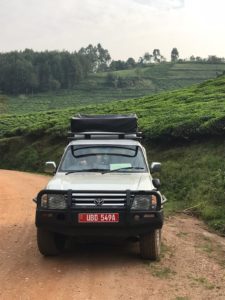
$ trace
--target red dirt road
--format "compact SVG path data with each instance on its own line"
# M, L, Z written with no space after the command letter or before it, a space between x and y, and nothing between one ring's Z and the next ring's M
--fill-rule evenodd
M163 231L163 238L162 257L160 262L144 262L139 258L138 244L122 243L114 242L110 243L80 244L72 243L62 256L51 258L44 258L39 254L36 244L36 229L34 224L35 206L31 199L43 188L49 179L48 177L34 174L11 171L0 170L0 291L0 299L18 299L22 300L39 299L72 299L76 300L113 299L162 300L208 299L225 299L225 239L214 234L208 232L202 222L184 215L173 216L166 220Z

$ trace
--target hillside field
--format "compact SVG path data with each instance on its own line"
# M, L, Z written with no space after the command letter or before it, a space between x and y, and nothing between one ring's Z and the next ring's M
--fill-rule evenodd
M225 235L225 203L224 199L225 181L225 143L224 139L225 127L225 75L213 80L209 80L198 85L176 91L166 92L151 96L147 96L139 99L132 99L96 105L78 106L72 109L58 110L28 114L6 114L0 116L0 168L16 169L29 171L42 172L44 161L51 160L58 162L60 157L67 142L66 135L69 128L69 118L77 113L103 114L108 113L123 113L136 112L139 118L139 125L144 134L144 142L148 152L149 162L156 161L161 161L163 165L160 177L162 184L162 190L170 201L166 206L167 212L181 211L185 209L189 212L201 217L213 228Z
M208 79L214 78L222 73L225 69L225 64L190 63L178 63L174 64L170 63L152 64L147 67L111 72L110 73L114 79L110 85L107 80L108 72L92 74L74 89L68 90L61 90L40 94L12 96L0 94L0 114L12 114L61 109L76 107L79 105L106 103L115 100L121 100L131 98L139 98L148 95L156 94L161 91L173 90L185 87L202 82Z
M0 115L0 138L29 135L40 137L46 134L56 137L67 136L67 132L69 128L69 118L77 113L102 114L122 113L123 114L135 112L139 118L139 127L144 133L146 140L159 140L162 142L169 142L175 140L192 140L198 138L220 136L224 134L225 128L224 124L225 116L225 107L224 103L225 91L225 76L221 76L214 80L210 80L191 87L174 91L161 93L151 96L147 96L137 99L133 99L109 102L105 104L78 106L72 109L56 110L35 113L19 114L4 114Z

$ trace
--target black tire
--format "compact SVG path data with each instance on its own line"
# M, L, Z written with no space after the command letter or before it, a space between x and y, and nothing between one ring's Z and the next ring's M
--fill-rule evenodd
M160 258L161 246L161 229L156 229L151 232L147 234L140 237L140 253L143 259L157 260Z
M41 254L45 256L55 256L59 254L63 251L65 244L65 236L57 234L41 228L38 228L37 231L37 242L38 248Z

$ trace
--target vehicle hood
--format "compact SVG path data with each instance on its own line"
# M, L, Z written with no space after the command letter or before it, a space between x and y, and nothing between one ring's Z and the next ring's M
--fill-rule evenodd
M96 190L100 191L103 190L107 191L120 190L144 190L149 191L154 189L151 176L149 173L121 173L123 174L107 173L103 174L99 173L73 173L66 175L63 173L57 173L50 181L45 189L56 190L69 190L67 189L76 190Z

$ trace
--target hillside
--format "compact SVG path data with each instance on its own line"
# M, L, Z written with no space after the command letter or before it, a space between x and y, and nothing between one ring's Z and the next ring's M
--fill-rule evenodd
M172 63L152 64L147 67L112 72L98 73L90 75L87 79L77 85L76 89L61 90L40 94L12 96L0 95L0 114L7 113L12 114L61 109L83 105L109 102L113 100L119 100L131 98L139 98L146 95L155 94L162 91L172 90L192 85L215 77L225 71L225 64L193 63L184 63L170 64Z
M144 133L147 140L159 140L163 141L178 140L187 140L207 136L218 136L224 133L225 105L224 107L225 85L225 76L221 76L214 80L210 80L189 88L148 96L138 99L132 99L96 105L78 106L74 109L58 110L28 114L0 115L0 138L25 135L36 136L41 136L48 133L52 136L66 136L69 123L68 119L76 113L123 113L134 112L138 115L140 128Z
M225 204L224 200L225 178L225 143L223 138L225 127L225 107L224 103L225 93L225 75L214 80L210 80L195 86L179 90L136 99L126 100L104 104L84 106L78 106L74 109L58 110L28 114L14 115L0 115L0 168L36 171L42 171L44 161L51 160L58 161L67 142L66 137L70 117L78 112L85 113L121 113L136 112L139 118L139 125L145 136L144 142L147 147L149 162L160 161L164 164L161 176L162 184L162 190L170 201L167 206L167 210L171 212L187 209L188 213L200 216L213 228L225 234Z

